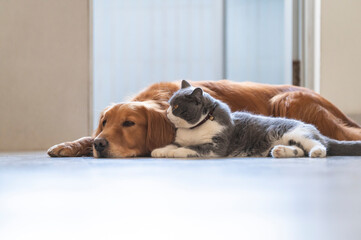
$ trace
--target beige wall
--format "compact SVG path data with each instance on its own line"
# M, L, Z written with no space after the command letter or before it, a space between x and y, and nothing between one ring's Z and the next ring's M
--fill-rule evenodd
M354 115L361 115L361 13L361 0L321 0L321 74L320 93L343 110L346 113L354 117Z
M0 151L27 150L35 150L46 149L53 144L63 141L77 138L88 134L89 125L88 121L89 111L89 9L88 0L0 0Z

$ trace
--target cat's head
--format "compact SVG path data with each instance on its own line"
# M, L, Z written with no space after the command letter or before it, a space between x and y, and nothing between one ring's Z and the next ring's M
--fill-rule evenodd
M186 80L183 80L181 84L181 89L174 94L169 101L170 105L167 111L167 116L171 122L175 125L176 128L189 128L194 126L202 119L206 116L207 112L205 108L206 103L206 99L204 98L204 94L202 89L198 87L196 88L192 87Z

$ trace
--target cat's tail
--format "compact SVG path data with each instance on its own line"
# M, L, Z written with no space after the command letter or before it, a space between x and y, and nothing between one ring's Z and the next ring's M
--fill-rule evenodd
M341 141L327 138L327 146L328 144L327 151L327 155L330 156L361 156L361 141Z

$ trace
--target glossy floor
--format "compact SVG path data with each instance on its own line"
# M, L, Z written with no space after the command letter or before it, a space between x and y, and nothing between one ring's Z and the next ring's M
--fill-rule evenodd
M287 159L253 158L200 160L146 159L49 158L43 152L42 153L0 154L0 239L251 239L361 239L361 157L334 157L323 159Z

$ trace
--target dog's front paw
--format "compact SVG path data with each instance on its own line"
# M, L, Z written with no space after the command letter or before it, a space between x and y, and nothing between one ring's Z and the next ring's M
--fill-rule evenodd
M72 142L66 142L55 145L48 149L47 154L52 157L73 157L88 156L92 156L92 148L93 138L89 137L84 137Z
M69 143L63 143L55 145L48 149L47 154L52 157L72 157L77 156L77 150L75 146L75 148Z

